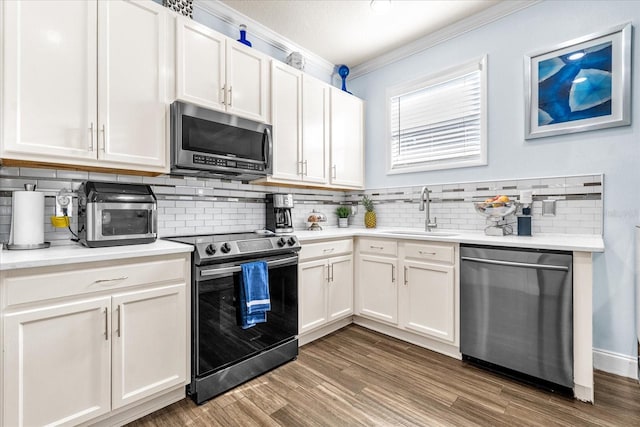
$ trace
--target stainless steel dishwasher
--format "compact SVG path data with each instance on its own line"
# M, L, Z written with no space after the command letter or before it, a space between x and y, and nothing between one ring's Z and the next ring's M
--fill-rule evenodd
M461 259L460 265L461 351L464 359L550 389L568 393L573 387L573 318L572 295L572 254L567 252L468 245L461 245L460 253Z

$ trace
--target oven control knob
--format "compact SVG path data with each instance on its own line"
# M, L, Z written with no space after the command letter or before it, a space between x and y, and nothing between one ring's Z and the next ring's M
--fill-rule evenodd
M277 244L279 247L283 247L286 243L286 242L285 238L282 237L278 239Z
M230 252L231 248L229 244L229 243L226 243L226 242L221 245L220 250L225 254Z
M214 255L216 252L216 248L214 244L210 244L205 248L205 252L209 255Z
M296 244L297 242L295 238L296 237L290 237L287 242L288 244L288 245L292 246Z

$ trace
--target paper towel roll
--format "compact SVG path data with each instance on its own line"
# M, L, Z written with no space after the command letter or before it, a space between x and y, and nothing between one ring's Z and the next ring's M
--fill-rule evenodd
M12 198L12 217L10 243L16 245L34 245L44 243L44 193L35 191L14 191Z

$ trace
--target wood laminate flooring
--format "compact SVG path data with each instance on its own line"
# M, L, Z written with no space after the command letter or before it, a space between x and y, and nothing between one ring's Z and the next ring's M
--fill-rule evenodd
M531 387L480 369L469 364L377 333L354 325L349 326L302 347L298 359L248 382L199 406L187 398L132 423L132 427L155 426L449 426L640 426L640 386L637 381L597 371L595 375L595 406Z

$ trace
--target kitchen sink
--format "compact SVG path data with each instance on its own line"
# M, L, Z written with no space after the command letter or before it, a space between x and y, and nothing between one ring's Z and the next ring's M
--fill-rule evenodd
M409 230L385 230L384 233L402 235L411 235L422 236L429 237L427 236L440 237L450 237L459 235L459 233L452 232L438 231Z

